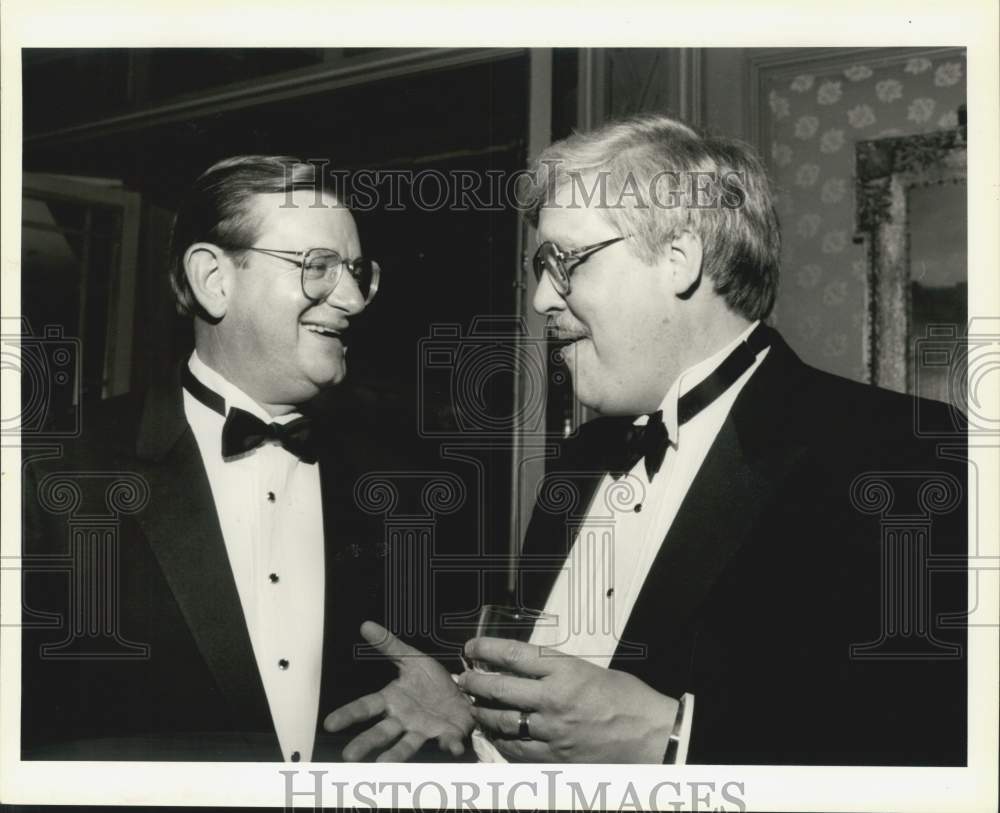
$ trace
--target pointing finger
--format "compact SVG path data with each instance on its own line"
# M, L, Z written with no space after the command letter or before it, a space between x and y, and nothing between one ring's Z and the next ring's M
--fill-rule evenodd
M397 662L404 657L410 657L423 654L416 649L406 644L384 627L374 621L365 621L360 628L361 635L367 642L382 654Z

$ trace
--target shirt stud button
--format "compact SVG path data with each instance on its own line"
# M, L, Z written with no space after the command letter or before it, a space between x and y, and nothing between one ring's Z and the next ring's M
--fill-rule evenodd
M633 510L636 514L637 513L641 512L642 508L642 503L638 503L633 506Z
M294 751L291 755L291 761L294 762L299 762L300 760L300 752L298 751Z
M272 503L274 503L276 499L276 494L272 491L268 491L267 494L267 500Z
M283 658L278 661L278 665L281 670L287 670L289 667L289 661Z
M607 598L611 598L613 596L614 592L614 588L612 587L606 591L606 596Z
M274 584L279 582L279 578L278 574L274 573L270 573L268 577L270 582Z

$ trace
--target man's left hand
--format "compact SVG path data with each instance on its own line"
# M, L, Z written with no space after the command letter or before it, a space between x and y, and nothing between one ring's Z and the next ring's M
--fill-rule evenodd
M678 710L678 700L659 693L633 675L616 670L604 669L579 658L562 654L556 650L511 640L482 637L467 642L465 653L467 660L482 662L505 674L489 674L467 671L458 678L461 689L478 700L505 708L472 707L473 718L507 759L530 762L586 762L661 763ZM520 712L527 711L530 740L519 740Z
M382 654L390 658L397 667L399 676L382 689L353 701L327 715L323 723L326 731L337 732L366 721L377 720L372 726L351 740L342 750L345 762L359 761L375 753L377 761L408 761L428 740L435 740L442 751L457 757L464 753L464 741L474 726L468 701L456 687L448 671L433 658L406 644L382 626L367 620L361 627L361 635Z

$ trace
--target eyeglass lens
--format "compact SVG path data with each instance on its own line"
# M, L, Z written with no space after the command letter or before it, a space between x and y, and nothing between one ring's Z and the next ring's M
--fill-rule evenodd
M308 252L303 261L303 291L308 298L319 301L329 296L338 284L342 271L346 267L367 302L371 300L377 289L380 269L376 262L363 258L347 261L336 252L329 250L321 249Z
M540 281L542 274L547 272L557 291L564 294L568 291L568 277L562 260L560 256L561 252L555 244L547 241L541 244L535 255L533 263L536 281Z

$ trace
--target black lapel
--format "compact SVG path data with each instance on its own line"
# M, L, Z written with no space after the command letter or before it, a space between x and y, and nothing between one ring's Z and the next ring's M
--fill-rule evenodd
M744 458L733 422L727 419L684 500L647 576L630 616L616 654L616 662L624 653L624 644L649 648L654 641L661 641L674 630L684 629L688 618L697 609L726 564L742 544L769 489L768 484L758 479Z
M340 760L342 746L364 728L357 728L332 736L321 730L324 716L339 706L383 687L397 676L391 661L373 653L360 636L360 625L366 619L386 623L388 589L417 589L414 583L388 585L387 576L387 515L364 511L355 490L362 476L382 471L392 477L410 464L397 447L395 432L390 440L384 427L394 419L359 399L354 390L336 388L327 402L318 399L303 409L315 418L319 456L325 539L325 608L322 677L315 760ZM422 649L425 645L419 641L410 641Z
M805 447L799 439L804 435L793 426L805 412L795 403L802 394L799 387L805 367L776 333L769 354L741 392L693 482L647 576L627 624L612 667L620 669L625 644L648 646L685 630L692 615L696 613L724 568L745 542L761 511L771 500L777 483Z
M519 562L518 600L524 607L543 608L557 576L563 567L598 486L607 472L608 446L620 443L624 432L635 418L629 417L599 418L582 426L579 435L562 446L560 456L553 460L538 490L538 497L526 535Z
M318 731L322 732L322 723L324 716L334 709L335 677L331 659L340 655L335 649L337 642L335 638L336 632L331 621L336 617L336 562L338 558L334 549L337 540L343 538L343 533L338 533L337 518L339 511L339 501L335 494L340 474L335 456L324 454L319 459L324 536L324 591L323 640L320 693L318 720Z
M153 510L147 510L138 517L160 566L205 661L229 705L238 730L274 732L266 696L253 653L252 646L206 474L197 443L185 419L180 383L172 381L169 387L149 393L140 426L137 448L142 473L150 484Z
M322 674L318 723L321 736L323 718L337 706L356 696L346 697L356 679L357 669L354 647L363 643L359 630L361 622L370 617L380 621L378 606L372 596L380 596L379 588L384 579L382 568L384 560L378 556L382 543L382 525L363 513L356 503L354 489L361 474L361 467L370 458L372 450L364 445L372 435L351 429L358 415L338 406L321 413L311 404L309 411L315 422L319 455L324 535L324 563L325 567ZM359 448L353 448L352 443L360 440Z
M594 494L605 472L581 471L563 471L547 474L539 491L538 500L526 533L524 548L519 560L518 571L517 603L527 607L540 608L544 606L558 574L562 570Z

